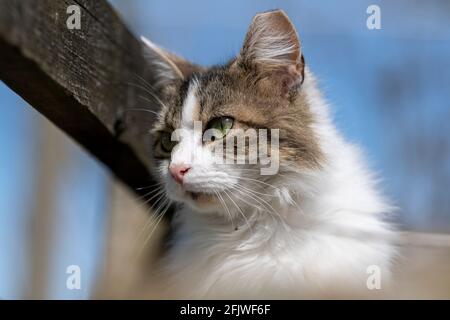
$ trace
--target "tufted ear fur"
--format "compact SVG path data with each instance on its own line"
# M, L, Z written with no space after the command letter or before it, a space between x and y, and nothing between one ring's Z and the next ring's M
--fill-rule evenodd
M154 87L159 90L174 81L186 79L191 74L196 71L201 71L200 67L158 46L145 37L141 37L144 46L143 47L145 55L148 59L149 64L153 69L155 77L154 81Z
M298 36L295 28L285 13L281 10L277 10L259 14L254 17L248 31L244 43L237 61L240 65L255 67L257 71L261 76L270 78L272 82L280 86L283 93L285 94L302 83L304 75L304 61Z

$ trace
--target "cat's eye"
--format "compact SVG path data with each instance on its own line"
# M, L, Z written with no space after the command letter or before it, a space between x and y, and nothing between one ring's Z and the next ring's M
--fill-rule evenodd
M167 153L170 153L174 147L177 143L177 141L173 141L171 138L172 134L169 132L163 132L160 139L161 145L162 150Z
M234 123L234 119L230 117L222 116L224 117L213 118L215 119L210 120L206 128L207 129L216 129L219 136L215 135L215 138L220 139L226 136L228 133L232 128Z

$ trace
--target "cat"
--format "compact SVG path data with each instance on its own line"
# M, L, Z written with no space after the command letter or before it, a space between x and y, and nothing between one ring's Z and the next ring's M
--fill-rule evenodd
M305 61L294 25L281 9L258 14L253 18L239 54L225 65L204 68L188 62L143 38L146 52L154 74L153 87L162 106L152 131L155 174L161 185L161 192L177 207L172 222L174 231L168 250L160 262L161 295L170 298L276 298L341 297L347 294L363 294L369 292L371 271L376 270L381 290L390 284L392 263L397 252L393 244L395 231L389 219L393 208L379 191L373 175L365 166L360 149L344 140L333 124L328 108ZM270 161L278 165L276 173L262 175L263 162L241 164L220 162L220 157L235 156L237 148L225 149L223 154L216 152L232 141L237 133L247 129L276 131L278 140L270 141L278 149L269 153ZM203 132L214 130L213 134L205 141ZM243 149L246 158L250 151L248 146Z

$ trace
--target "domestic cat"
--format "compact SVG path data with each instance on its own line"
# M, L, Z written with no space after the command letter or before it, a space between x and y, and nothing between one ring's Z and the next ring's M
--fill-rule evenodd
M344 140L332 123L327 104L322 98L313 75L305 62L297 32L284 11L276 10L254 16L239 54L227 64L205 68L192 64L143 38L155 76L153 88L162 107L153 129L155 174L161 184L161 192L177 207L172 223L174 231L168 251L160 262L161 293L164 297L181 298L282 298L329 297L368 292L370 272L374 269L380 278L378 288L385 289L391 279L391 264L396 252L392 243L395 233L385 217L393 210L378 190L373 176L365 165L359 149ZM234 144L235 136L247 130L264 131L267 135L267 155L265 164L257 152L257 163L236 163L239 149ZM242 149L245 160L249 160L250 141ZM262 170L274 164L275 172L264 174ZM230 156L234 163L219 161ZM257 135L256 144L264 140ZM205 139L208 129L213 132ZM234 147L226 149L230 142Z

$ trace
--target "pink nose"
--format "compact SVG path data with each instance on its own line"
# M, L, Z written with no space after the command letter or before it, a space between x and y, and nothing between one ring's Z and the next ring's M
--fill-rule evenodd
M172 165L169 167L169 171L172 176L177 183L182 184L183 182L184 175L190 170L190 167L183 165Z

